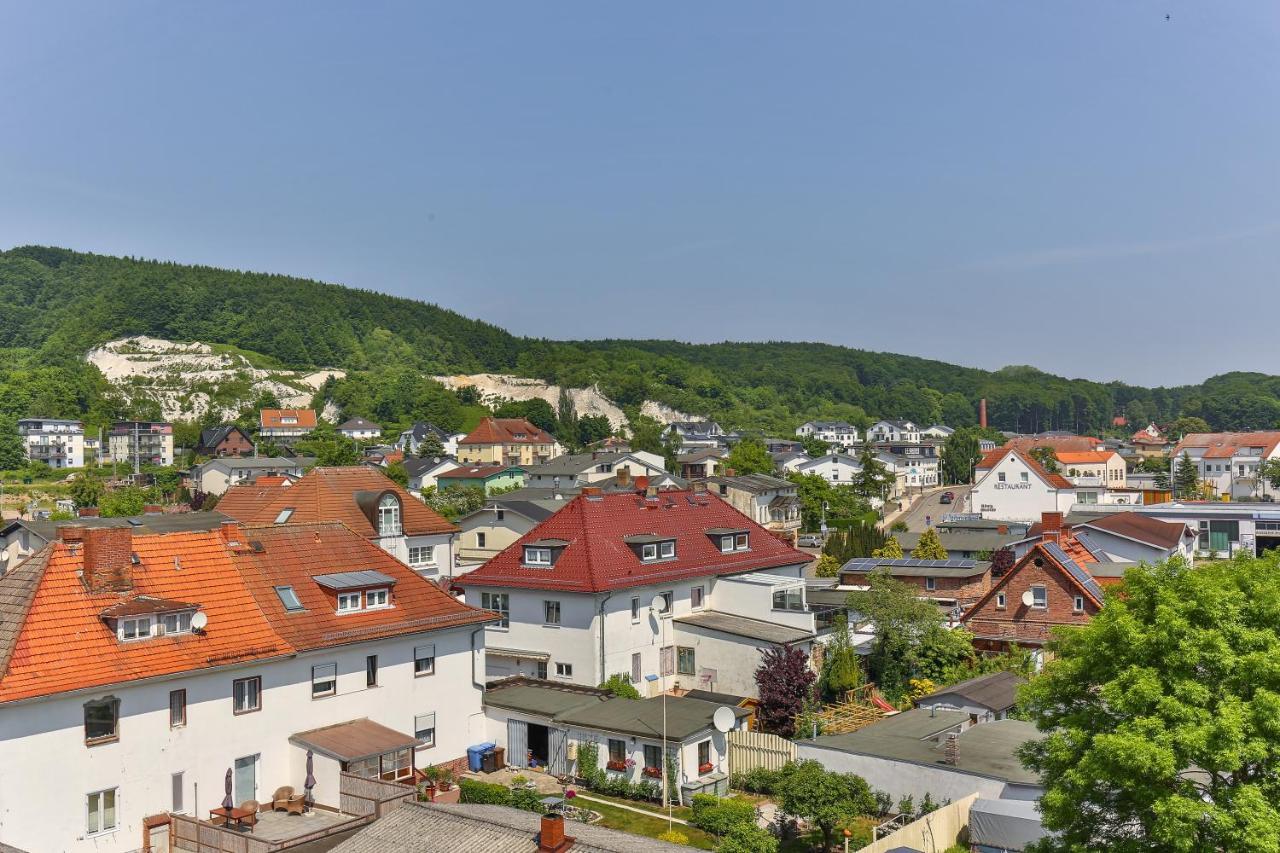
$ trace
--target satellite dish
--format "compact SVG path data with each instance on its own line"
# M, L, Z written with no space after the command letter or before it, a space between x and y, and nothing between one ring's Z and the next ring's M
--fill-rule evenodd
M1030 589L1023 593L1021 598L1022 604L1029 607L1033 605L1034 601L1034 597Z
M658 612L662 613L666 611L667 605L665 597L660 594L654 596L651 601L650 608Z
M207 626L208 620L207 615L203 612L195 612L191 618L191 628L195 631L201 631Z
M732 730L736 722L736 717L731 707L722 705L716 709L713 715L713 724L716 730L720 732L728 732Z

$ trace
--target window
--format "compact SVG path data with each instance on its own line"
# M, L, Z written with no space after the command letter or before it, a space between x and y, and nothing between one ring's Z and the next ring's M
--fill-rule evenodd
M505 629L509 628L509 593L498 593L482 592L481 601L481 607L498 613L501 618L496 628Z
M119 639L126 641L147 638L151 636L151 617L145 617L120 619Z
M476 548L484 548L486 541L486 536L484 532L476 532Z
M674 673L675 659L675 648L672 646L665 646L660 648L660 655L659 670L662 677L670 676Z
M926 577L925 580L925 589L928 591L932 591L936 590L936 578L932 577Z
M291 612L302 611L304 607L292 586L275 586L275 591L286 611Z
M415 716L414 727L415 738L423 742L422 745L426 747L433 747L435 743L436 714L431 712Z
M524 563L529 566L548 567L552 565L551 552L551 548L539 547L526 547L524 550Z
M695 662L695 650L691 647L677 647L677 673L684 675L693 675L696 673Z
M789 610L798 611L803 610L803 597L802 590L798 587L787 589L775 590L772 597L773 603L773 608L777 610Z
M660 557L664 559L670 559L676 557L676 543L673 541L664 541L659 544Z
M186 716L186 689L170 690L169 697L169 724L171 728L184 727L187 721Z
M1041 585L1031 586L1032 600L1031 608L1035 609L1043 609L1047 608L1047 588Z
M544 661L540 661L536 663L535 671L536 673L536 678L543 680L547 680L548 676L548 672L547 663Z
M632 597L630 601L631 603L631 622L635 624L640 622L640 597Z
M112 695L103 699L86 702L84 706L84 723L86 743L92 744L113 741L118 738L118 723L120 700Z
M117 828L117 789L114 788L88 794L86 802L86 833L90 835L113 830Z
M378 655L370 655L366 657L366 686L372 688L378 686Z
M1025 471L1020 472L1020 482L1029 482L1029 473Z
M704 605L704 586L693 586L690 593L691 608L695 610L702 609Z
M190 633L191 627L192 611L183 612L181 613L165 614L162 616L163 634Z
M744 533L738 533L735 538L735 546L736 550L747 550L749 545L748 538L748 534Z
M556 665L556 673L557 677L563 677L568 678L573 676L573 667L571 663L557 662Z
M311 694L313 698L321 698L336 694L336 662L311 666L311 677L312 681Z
M674 600L672 591L665 591L660 594L663 600L663 609L661 615L664 618L669 618L672 614Z
M636 652L631 654L631 670L630 679L633 684L637 684L641 681L642 675L642 658L640 652Z
M410 566L415 567L434 564L434 546L410 546L408 550L408 562Z
M240 714L254 712L261 710L261 677L251 677L249 678L237 679L233 681L233 713Z
M544 624L549 625L559 625L561 622L561 605L559 601L548 600L544 602Z
M610 738L608 741L608 762L625 763L627 757L626 752L626 744L624 740Z
M722 553L732 552L734 548L734 537L731 535L720 536L720 549Z
M365 603L366 609L381 608L389 607L389 591L385 588L367 590L365 594Z
M1084 597L1080 595L1074 596L1073 609L1075 613L1082 613L1084 610Z
M338 595L338 605L337 612L341 613L357 611L362 608L362 593L358 592L352 593L343 593Z
M274 521L275 524L283 524L287 522L295 511L295 507L286 507L279 512Z
M171 800L172 806L171 811L179 813L184 810L184 772L178 772L171 775Z
M434 644L426 645L416 646L414 652L414 676L425 676L434 674L435 664L435 648Z
M699 768L709 765L711 762L710 752L711 740L704 740L698 744L697 748L698 752L698 760Z
M1006 472L998 472L998 482L1006 482Z
M380 758L380 778L386 781L391 781L407 778L412 775L412 749L404 749L384 754Z
M402 534L401 517L401 508L399 500L395 495L388 494L381 498L378 505L378 530L380 536L396 536Z
M646 768L659 769L662 767L661 750L659 746L647 744L643 746L644 756L644 763Z
M497 509L495 513L496 517L496 521L500 522L504 520L505 516L505 511L502 509Z
M658 547L656 543L652 543L642 545L642 560L647 561L651 561L657 559L658 555Z
M1006 606L1006 594L1002 592L997 593L995 598L996 602L996 607L999 609L1004 609Z

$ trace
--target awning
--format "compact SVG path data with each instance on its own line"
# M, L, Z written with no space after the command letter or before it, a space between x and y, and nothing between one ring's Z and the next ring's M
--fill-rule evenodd
M403 749L419 746L421 742L413 736L401 733L366 718L363 718L291 735L289 739L291 743L343 762L350 762L381 755Z
M550 657L549 653L487 646L485 651L488 656L523 659L527 660L548 661Z

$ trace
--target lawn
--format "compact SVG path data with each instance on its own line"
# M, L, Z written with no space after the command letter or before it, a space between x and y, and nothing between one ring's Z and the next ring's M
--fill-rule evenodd
M634 813L617 807L583 800L581 805L601 814L602 818L596 825L644 836L655 838L667 830L667 823L664 817L656 815L651 817ZM716 842L714 837L694 827L675 824L672 828L688 837L689 846L706 850L715 850ZM571 827L566 826L566 834L572 834Z
M581 794L597 799L647 810L659 815L665 819L666 813L665 809L655 802L642 800L640 801L621 798L602 794L593 791L581 790ZM677 805L672 807L672 815L676 818L687 821L692 817L692 808Z

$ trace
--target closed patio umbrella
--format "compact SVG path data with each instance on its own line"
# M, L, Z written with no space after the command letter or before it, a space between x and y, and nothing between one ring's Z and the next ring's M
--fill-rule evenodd
M312 791L316 784L316 780L314 776L314 754L312 750L308 750L306 757L306 777L304 782L305 794L305 805L308 810L314 803Z
M230 809L234 807L232 795L233 787L233 770L229 767L225 776L225 795L222 804L222 808Z

